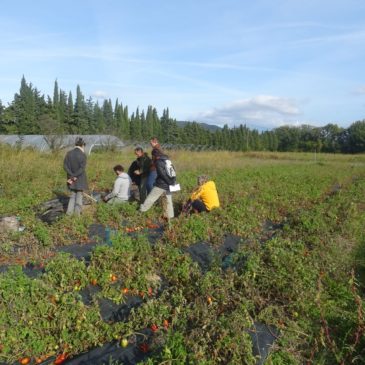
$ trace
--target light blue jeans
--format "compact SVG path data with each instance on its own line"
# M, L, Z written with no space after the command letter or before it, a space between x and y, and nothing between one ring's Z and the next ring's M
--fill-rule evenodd
M83 191L76 191L72 190L71 193L66 214L68 215L72 215L74 214L78 216L80 216L82 210L83 200Z

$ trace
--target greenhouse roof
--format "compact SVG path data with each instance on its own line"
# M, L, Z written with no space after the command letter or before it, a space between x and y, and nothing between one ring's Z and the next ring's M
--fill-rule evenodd
M127 145L117 137L110 135L0 135L0 143L8 144L14 147L26 148L29 147L34 148L40 151L45 152L55 149L68 149L74 146L77 137L82 137L86 143L85 150L86 154L90 154L92 149L95 147L105 147L122 148Z

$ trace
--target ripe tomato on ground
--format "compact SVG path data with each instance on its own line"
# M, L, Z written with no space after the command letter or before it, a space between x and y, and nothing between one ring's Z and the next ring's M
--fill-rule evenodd
M29 364L31 360L30 357L26 357L22 358L19 360L20 364L25 365Z
M63 363L67 358L67 354L65 353L61 353L63 354L59 354L56 358L54 362L55 365L59 365Z

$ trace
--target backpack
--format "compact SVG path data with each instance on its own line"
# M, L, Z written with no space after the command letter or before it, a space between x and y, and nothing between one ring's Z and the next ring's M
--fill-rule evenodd
M176 171L171 161L172 160L166 159L165 162L165 169L167 176L171 178L172 179L176 178Z

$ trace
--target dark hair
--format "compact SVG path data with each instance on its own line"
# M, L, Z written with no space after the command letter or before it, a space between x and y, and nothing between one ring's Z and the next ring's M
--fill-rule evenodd
M156 148L155 147L152 151L151 155L154 157L159 157L163 155L162 151L160 149Z
M115 172L120 171L120 172L124 172L124 169L122 165L117 165L113 167L113 169Z
M135 149L135 151L139 151L144 152L143 148L139 146L138 145Z
M75 146L79 146L80 147L85 146L86 143L85 142L83 138L81 137L77 137L75 141Z

